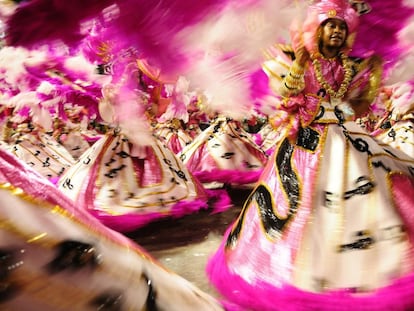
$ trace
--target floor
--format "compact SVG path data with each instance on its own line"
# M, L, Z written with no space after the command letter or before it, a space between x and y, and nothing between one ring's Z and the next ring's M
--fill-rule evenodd
M227 189L234 205L224 212L216 214L212 214L206 211L202 211L179 219L170 219L157 222L143 228L128 235L162 263L166 267L172 270L195 284L201 289L218 298L218 295L212 286L210 286L205 273L205 265L210 255L215 252L222 239L224 232L237 217L240 212L241 208L251 189L233 189Z

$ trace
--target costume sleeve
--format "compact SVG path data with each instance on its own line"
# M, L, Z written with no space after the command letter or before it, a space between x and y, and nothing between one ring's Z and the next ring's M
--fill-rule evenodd
M353 66L356 71L356 74L350 86L348 93L348 99L355 101L363 101L371 103L377 97L381 82L382 72L382 62L380 58L376 56L371 57L366 59L359 63L359 64L355 62Z
M304 69L294 61L294 54L292 48L289 46L279 45L277 49L273 52L272 58L262 64L263 69L269 77L269 85L273 92L283 97L287 97L296 95L303 91L305 86L304 77Z
M347 99L350 103L357 116L364 115L368 111L371 104L378 95L379 89L381 84L382 70L382 62L380 58L376 56L369 57L361 62L355 62L353 66L356 72L356 74L351 84L347 95Z

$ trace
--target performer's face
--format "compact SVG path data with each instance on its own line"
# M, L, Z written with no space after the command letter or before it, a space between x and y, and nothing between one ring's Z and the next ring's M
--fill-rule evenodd
M347 35L347 27L346 23L342 20L334 18L330 18L321 25L321 39L322 47L329 48L340 48L344 45Z

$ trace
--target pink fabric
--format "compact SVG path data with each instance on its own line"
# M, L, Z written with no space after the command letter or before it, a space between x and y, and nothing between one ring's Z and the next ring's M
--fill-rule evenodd
M385 71L388 72L400 59L405 50L398 38L400 30L402 29L414 14L414 6L409 7L406 0L385 1L381 0L371 0L365 1L371 8L370 12L360 16L360 21L356 35L355 42L349 55L360 57L365 57L374 53L380 56L383 60ZM381 38L381 40L372 40L372 38Z
M82 20L89 18L95 15L107 6L113 3L113 0L91 0L86 2L82 0L67 1L33 0L34 1L25 2L20 5L8 22L7 27L7 38L8 44L15 45L19 45L32 46L40 43L49 42L62 38L64 42L71 45L76 44L83 36L80 32L80 25Z
M222 189L206 189L206 192L209 198L209 204L213 210L212 212L213 214L223 212L227 210L233 206L233 204L229 195L226 190Z
M127 233L159 220L165 219L170 217L177 218L190 214L195 213L202 209L208 209L210 205L212 209L212 213L217 213L225 211L232 206L230 198L225 190L207 190L209 203L205 200L181 201L174 204L169 213L146 212L145 214L141 214L137 213L135 214L113 215L107 214L101 211L91 210L90 213L106 226L117 231Z
M137 158L132 158L133 166L137 176L137 180L140 180L140 187L147 187L156 184L160 183L162 179L162 170L157 161L157 158L152 148L145 147L146 158L141 159Z
M224 183L243 184L247 184L256 182L259 178L263 169L251 171L227 170L214 169L209 171L196 171L192 174L199 180L204 183L212 182L216 181L217 182Z
M226 263L226 255L222 244L219 249L209 261L206 269L211 281L228 300L233 301L237 301L240 307L230 310L259 311L344 311L348 310L359 311L405 311L414 310L414 298L412 284L414 284L414 273L408 276L395 281L394 283L375 292L357 295L343 291L322 294L306 292L286 284L277 285L260 282L248 283L237 275L233 273Z
M167 144L168 148L176 154L178 154L183 149L185 145L183 141L179 139L179 135L177 134L172 134L170 138L167 142Z
M117 231L122 232L130 232L146 225L152 222L170 217L179 217L196 212L201 209L206 209L208 206L205 200L194 200L189 202L183 201L178 202L174 205L169 213L165 213L147 212L144 214L134 213L136 214L110 215L105 213L101 211L91 210L90 213L106 226Z
M55 186L46 179L40 175L7 151L0 149L0 183L10 182L15 187L23 189L25 193L54 205L58 205L64 209L75 218L79 219L100 234L104 239L112 240L142 252L143 250L123 235L114 233L89 214L87 211L82 209L71 200L60 192Z
M283 241L276 242L266 236L263 231L257 210L256 204L249 204L249 208L246 212L243 223L250 224L243 226L243 236L238 240L235 248L229 251L226 255L231 266L236 268L243 267L244 278L255 280L272 279L275 283L283 282L285 277L289 278L294 268L294 261L296 256L296 252L300 247L304 230L312 212L313 195L315 186L314 183L320 156L320 152L310 153L297 149L292 160L297 170L305 173L301 177L302 183L300 201L300 206L295 215L294 225L288 225L283 236ZM274 164L276 160L275 158L277 154L275 153L265 168L261 177L256 185L265 185L273 195L273 201L278 203L274 207L274 212L282 218L289 214L289 202L284 192L280 190L280 185ZM261 245L246 255L245 249L250 249L251 245ZM275 259L278 264L274 265Z
M275 129L279 128L283 125L289 128L288 136L292 138L296 137L296 135L300 127L306 127L315 117L319 106L321 102L321 99L315 96L304 96L300 93L298 96L292 97L288 100L282 102L278 108L282 111L286 112L283 116L281 115L276 118L271 119L271 124Z

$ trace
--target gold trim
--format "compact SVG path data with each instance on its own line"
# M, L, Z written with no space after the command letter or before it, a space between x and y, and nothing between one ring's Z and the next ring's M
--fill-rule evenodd
M122 245L109 234L101 234L105 232L106 228L103 231L98 228L98 230L94 230L90 225L85 223L79 219L74 217L74 215L65 209L58 205L54 205L43 199L33 197L32 195L25 193L23 189L16 187L9 183L0 183L0 190L4 190L10 192L12 195L38 207L49 211L53 214L56 214L79 226L85 231L96 237L96 240L104 240L118 247L132 251L141 257L153 263L158 263L148 255L140 251L132 242L128 245ZM40 245L50 248L55 246L59 243L56 241L44 241L45 238L51 239L51 235L43 235L41 239L35 239L40 236L37 234L33 236L26 234L19 230L17 228L12 222L6 219L0 219L0 227L4 228L28 241Z

